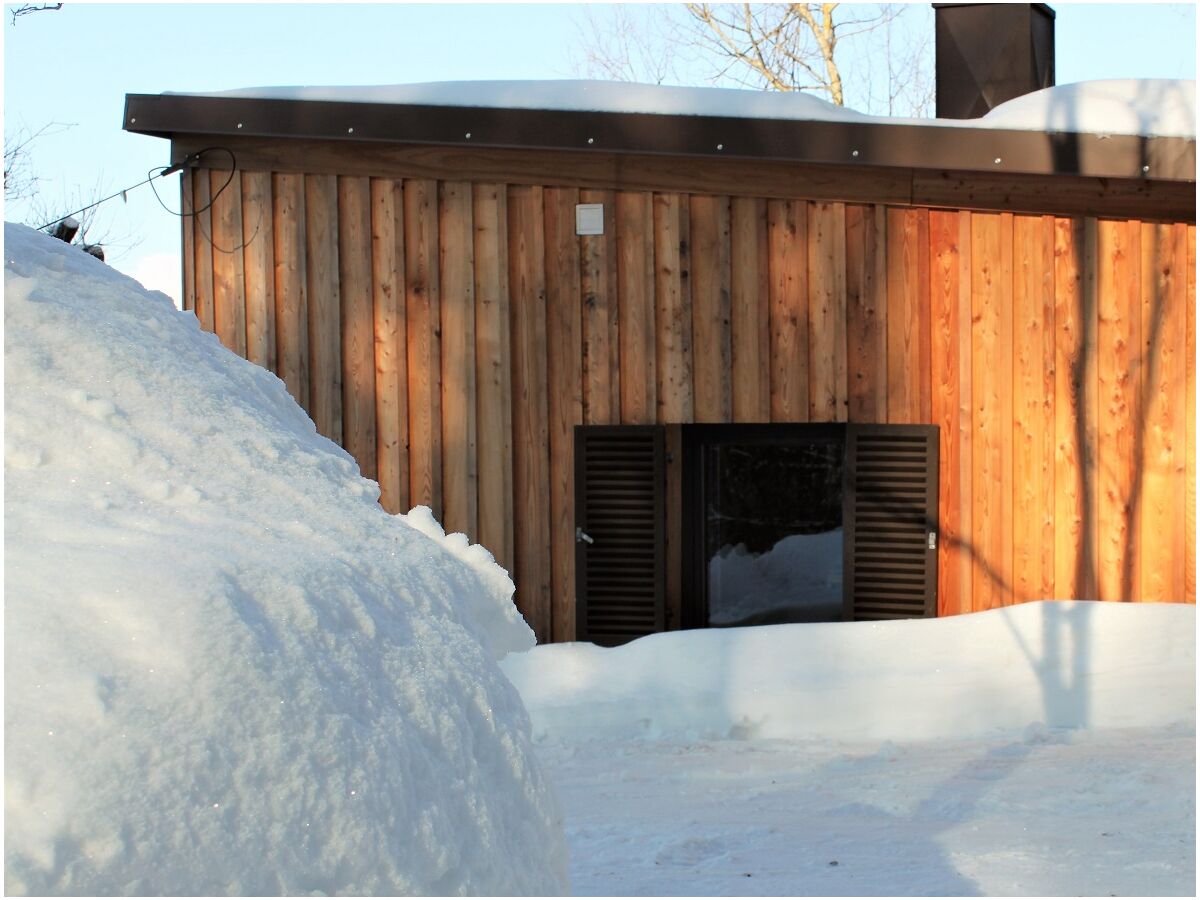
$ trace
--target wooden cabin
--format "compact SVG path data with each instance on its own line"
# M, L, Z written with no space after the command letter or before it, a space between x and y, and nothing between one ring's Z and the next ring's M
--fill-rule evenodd
M485 545L514 576L518 606L541 640L617 642L657 630L755 622L957 614L1047 597L1195 603L1195 138L978 127L814 113L811 99L634 86L562 103L563 85L553 85L432 87L333 94L129 95L124 128L170 139L170 162L182 166L184 305L231 350L277 373L324 434L349 450L393 513L424 503L446 527ZM784 101L801 104L800 114L737 113Z

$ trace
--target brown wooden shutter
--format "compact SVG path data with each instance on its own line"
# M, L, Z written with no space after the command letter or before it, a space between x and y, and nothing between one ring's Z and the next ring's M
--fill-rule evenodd
M664 432L661 426L579 426L575 428L577 639L611 647L665 629L665 562L664 517L665 471Z
M936 616L937 584L938 431L936 426L851 424L847 426L844 564L846 619L876 620Z

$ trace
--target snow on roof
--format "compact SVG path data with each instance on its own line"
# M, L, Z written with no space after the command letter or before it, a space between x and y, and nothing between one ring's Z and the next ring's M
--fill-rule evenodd
M391 104L435 105L505 109L525 109L625 113L637 113L852 122L869 122L873 117L835 105L810 94L695 87L685 87L588 80L523 81L465 81L369 86L259 87L212 93L204 96Z
M977 121L981 127L1064 132L1195 138L1195 84L1194 80L1102 80L1057 86L1015 98L997 107Z
M259 87L193 95L216 97L524 109L685 115L874 124L900 124L955 128L977 128L1195 138L1195 81L1186 80L1107 80L1055 86L1003 103L981 119L967 120L899 118L874 116L834 105L811 94L700 87L685 87L585 80L546 81L467 81L371 86L322 86Z

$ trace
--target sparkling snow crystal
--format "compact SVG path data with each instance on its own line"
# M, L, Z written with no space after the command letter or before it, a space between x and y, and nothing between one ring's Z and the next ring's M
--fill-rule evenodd
M357 894L560 893L566 891L566 847L556 801L530 748L528 715L496 662L534 642L511 602L512 583L485 550L443 533L426 511L414 511L412 525L376 506L377 491L342 450L321 437L276 377L235 357L167 301L78 250L19 226L5 226L5 778L6 892L44 894Z

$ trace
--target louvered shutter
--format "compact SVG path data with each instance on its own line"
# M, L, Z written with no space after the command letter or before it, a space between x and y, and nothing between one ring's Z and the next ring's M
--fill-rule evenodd
M577 638L610 647L665 628L664 433L661 426L577 426L575 430Z
M875 620L936 616L937 583L938 430L937 426L852 424L847 427L844 566L846 619Z

